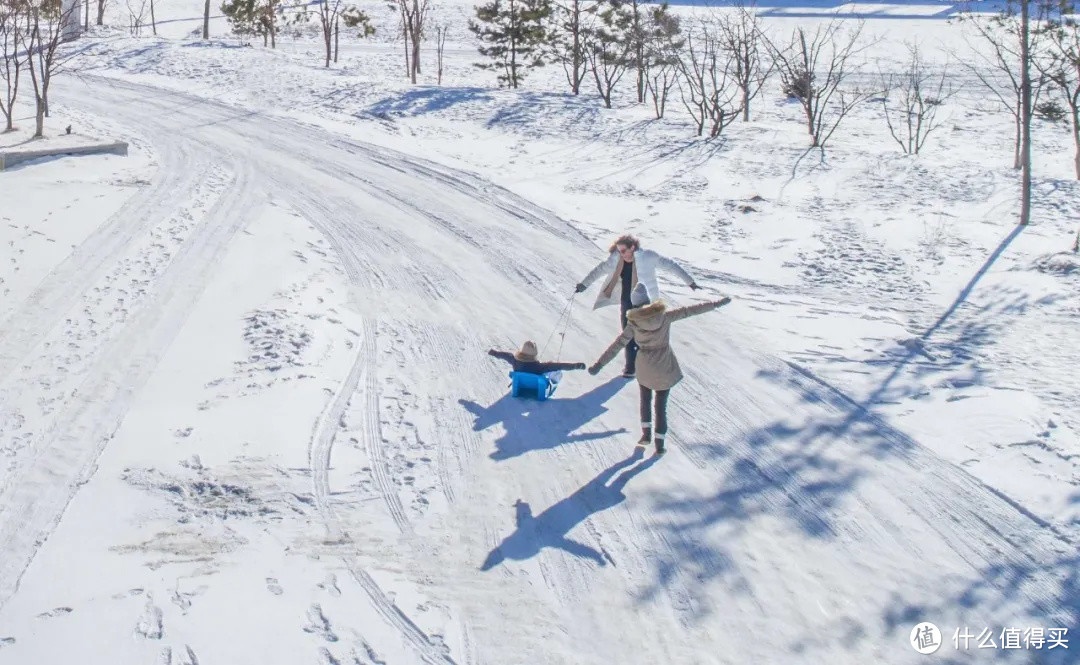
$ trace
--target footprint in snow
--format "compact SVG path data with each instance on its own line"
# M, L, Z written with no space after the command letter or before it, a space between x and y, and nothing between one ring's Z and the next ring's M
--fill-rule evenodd
M15 638L11 637L0 638L0 648L4 647L15 643Z
M276 578L267 577L266 580L267 589L274 595L279 596L283 594L283 589Z
M332 631L328 620L323 613L320 604L313 604L307 613L308 625L303 627L304 632L306 632L320 635L329 642L334 642L339 641L337 637Z
M336 658L333 655L326 647L320 647L319 652L320 656L319 665L342 665L340 661Z
M316 585L321 589L326 590L332 597L339 597L341 594L340 590L336 583L336 576L333 574L329 574L325 581Z
M148 597L147 603L142 614L139 619L135 629L136 633L148 639L161 639L163 635L163 614L161 609L153 604L152 598Z
M69 607L60 607L37 615L37 618L51 618L65 614L71 613L73 610Z

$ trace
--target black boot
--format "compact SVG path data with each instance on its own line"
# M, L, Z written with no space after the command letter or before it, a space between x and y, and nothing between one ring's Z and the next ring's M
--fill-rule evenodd
M665 453L665 436L662 434L658 434L655 439L655 455L661 455Z
M640 446L646 446L649 442L651 438L651 428L647 427L642 427L642 437L638 440L637 445Z

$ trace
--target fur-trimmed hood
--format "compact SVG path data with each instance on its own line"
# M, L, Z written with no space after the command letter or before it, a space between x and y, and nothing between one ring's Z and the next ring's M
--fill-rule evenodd
M639 329L647 331L656 330L662 325L667 309L666 304L662 301L656 301L647 305L627 311L627 320Z

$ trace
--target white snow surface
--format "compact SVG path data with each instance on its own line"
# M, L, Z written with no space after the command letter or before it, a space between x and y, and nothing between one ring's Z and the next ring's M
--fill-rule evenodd
M365 43L343 38L341 61L326 69L311 30L283 35L277 49L239 46L216 17L210 43L193 40L203 3L181 0L158 7L159 37L100 27L71 46L82 54L55 82L49 128L130 141L130 154L39 160L0 174L0 664L178 664L831 663L1073 663L1073 649L955 649L952 631L1019 628L1077 628L1080 609L1080 380L1077 376L1080 261L1071 251L1080 215L1068 130L1036 124L1034 224L1017 228L1019 174L1011 169L1011 120L954 62L969 46L943 3L844 5L878 41L867 54L865 81L900 66L905 40L914 38L963 85L923 155L904 156L887 133L879 102L866 102L844 123L821 160L807 145L798 110L770 86L754 104L753 117L710 142L694 136L676 97L663 121L635 103L628 76L611 110L589 88L570 96L557 66L533 72L519 91L494 88L465 26L473 6L445 0L433 14L451 27L443 85L435 85L433 49L425 48L421 83L407 83L390 9L365 3L380 32ZM485 354L536 339L546 357L591 363L618 334L617 311L590 311L594 289L574 300L564 338L557 325L577 282L623 231L684 264L705 288L697 293L665 277L666 301L679 305L731 295L730 306L674 325L673 344L687 377L672 391L668 455L638 449L638 389L613 363L598 376L569 371L552 400L542 403L508 397L507 366ZM772 32L820 21L836 8L781 2L761 9ZM922 620L937 624L945 642L934 657L913 650L909 631ZM127 25L126 7L115 4L108 22Z

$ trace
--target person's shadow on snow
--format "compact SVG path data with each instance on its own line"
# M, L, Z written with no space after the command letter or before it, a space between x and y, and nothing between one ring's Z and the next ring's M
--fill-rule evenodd
M490 552L481 567L481 571L487 571L508 559L525 560L537 555L542 548L548 547L561 549L572 555L592 560L603 567L607 562L605 555L590 546L571 539L567 535L573 528L593 514L612 508L625 500L624 488L631 479L652 466L659 458L655 456L634 465L643 458L643 450L638 447L633 455L605 470L573 494L533 517L530 505L520 499L514 503L517 529Z
M624 428L599 432L574 434L575 431L608 411L605 405L626 383L625 379L615 378L576 398L551 398L543 402L529 398L516 398L507 394L486 408L470 400L462 399L458 402L475 418L473 431L482 431L502 422L506 433L496 441L496 450L489 456L494 460L506 460L534 450L552 449L564 444L601 439L628 431Z

